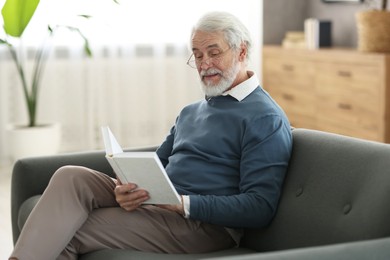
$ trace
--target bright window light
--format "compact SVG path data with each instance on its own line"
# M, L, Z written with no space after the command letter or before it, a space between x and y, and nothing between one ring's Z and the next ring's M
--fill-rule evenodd
M239 17L251 29L258 30L260 25L254 23L260 23L261 11L261 1L251 0L198 0L194 1L186 0L144 0L140 1L120 0L118 5L111 0L41 0L37 10L24 36L26 40L25 44L30 45L40 44L42 37L46 32L46 24L57 24L76 25L81 28L93 45L97 43L103 45L110 44L143 43L187 43L189 39L189 34L192 26L202 14L208 11L228 11ZM77 44L81 42L71 33L61 33L55 38L62 44ZM80 14L92 15L93 19L87 20L79 18ZM0 0L2 6L5 0Z

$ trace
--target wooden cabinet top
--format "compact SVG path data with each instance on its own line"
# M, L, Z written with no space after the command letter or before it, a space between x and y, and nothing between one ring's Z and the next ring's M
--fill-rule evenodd
M390 62L390 53L374 53L362 52L352 48L322 48L313 50L303 49L284 48L279 45L263 45L263 54L267 56L273 56L275 55L279 57L284 56L289 57L287 56L301 57L308 60L317 60L333 62L338 61L342 61L355 63L359 63L363 62L366 64L371 62L376 64L379 62Z

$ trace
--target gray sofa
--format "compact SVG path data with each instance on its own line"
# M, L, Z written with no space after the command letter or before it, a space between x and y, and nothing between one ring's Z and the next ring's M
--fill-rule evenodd
M118 259L278 259L390 259L390 145L366 141L328 133L304 129L294 129L293 134L293 151L278 210L274 220L266 229L247 229L240 247L213 253L190 255L169 255L139 252L128 250L101 250L81 256L82 260ZM108 173L113 172L100 151L32 158L28 158L17 161L13 170L11 196L13 238L16 242L26 218L45 188L53 172L62 165L72 164L90 167Z

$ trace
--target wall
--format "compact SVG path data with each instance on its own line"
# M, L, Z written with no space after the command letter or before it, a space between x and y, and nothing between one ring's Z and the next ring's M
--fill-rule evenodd
M276 0L268 1L264 1L264 44L280 44L286 31L293 30L303 31L303 23L305 19L310 17L322 19L327 19L333 21L333 27L332 34L334 46L349 47L356 47L357 43L357 32L355 18L355 13L364 9L368 9L366 3L340 3L326 4L319 0Z
M282 40L284 37L286 31L303 31L303 21L306 16L307 0L264 0L263 3L263 38L264 44L281 44Z
M366 5L363 3L352 3L326 4L318 0L313 1L308 1L309 3L307 6L307 14L312 17L323 19L331 20L333 28L332 29L333 45L336 46L357 47L357 32L355 16L356 12L366 9Z

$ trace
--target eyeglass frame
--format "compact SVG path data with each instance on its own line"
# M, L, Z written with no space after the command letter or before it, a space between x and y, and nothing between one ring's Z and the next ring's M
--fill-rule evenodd
M209 57L205 60L200 61L199 67L200 65L201 67L202 63L208 62L209 65L211 61L214 65L220 64L219 63L221 58L223 58L227 52L234 48L232 47L230 47L224 51L222 51L212 57L209 56L211 55L208 55ZM194 56L196 54L192 53L186 63L188 66L194 69L197 69L198 67L196 59ZM218 63L215 63L216 62Z

